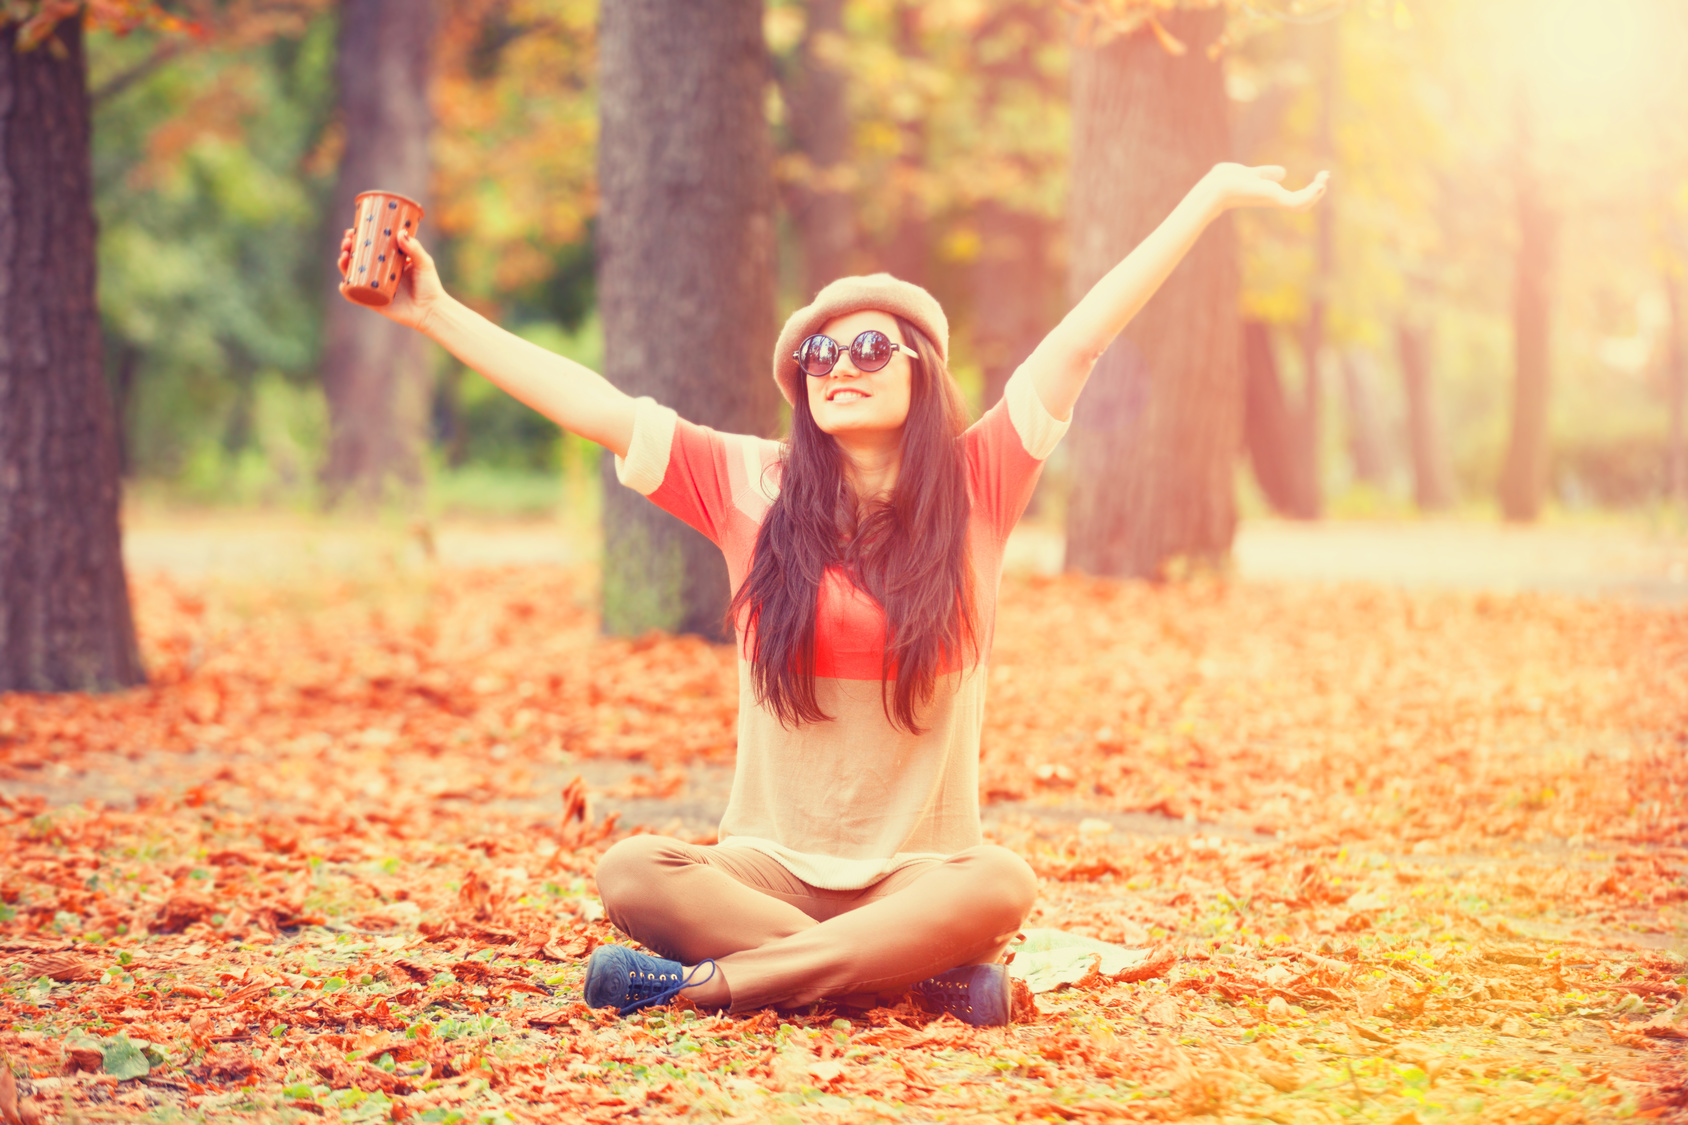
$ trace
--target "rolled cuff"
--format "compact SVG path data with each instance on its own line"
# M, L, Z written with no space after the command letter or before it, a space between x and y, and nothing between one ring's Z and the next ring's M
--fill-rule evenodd
M1059 420L1052 415L1041 401L1031 376L1022 367L1017 369L1007 382L1004 393L1010 420L1028 455L1039 461L1047 459L1070 427L1071 419Z
M615 471L619 482L647 497L660 487L666 475L678 417L675 411L658 403L650 397L640 397L635 402L634 424L627 454L615 457Z

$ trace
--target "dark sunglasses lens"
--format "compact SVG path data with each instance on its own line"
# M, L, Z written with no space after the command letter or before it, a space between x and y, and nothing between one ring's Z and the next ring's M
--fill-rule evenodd
M817 335L806 338L799 350L799 364L809 376L823 376L829 373L836 364L839 357L839 349L836 342L824 335Z
M870 372L879 370L886 366L892 355L891 342L886 335L876 330L869 330L858 335L851 347L851 356L856 366L863 371Z

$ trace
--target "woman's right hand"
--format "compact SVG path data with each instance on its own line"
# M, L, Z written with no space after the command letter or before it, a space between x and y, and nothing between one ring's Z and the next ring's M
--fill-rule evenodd
M384 306L374 306L373 310L397 323L423 331L436 308L448 299L440 280L434 260L418 239L408 231L401 231L398 237L400 250L404 257L404 264L393 300ZM338 267L343 279L350 266L354 244L354 231L348 227L343 235L338 262ZM339 288L343 296L349 285L342 279Z

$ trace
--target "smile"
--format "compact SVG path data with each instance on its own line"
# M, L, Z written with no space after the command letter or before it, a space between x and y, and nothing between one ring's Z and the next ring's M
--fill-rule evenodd
M865 392L849 386L832 391L827 398L827 402L844 401L853 401L871 397Z

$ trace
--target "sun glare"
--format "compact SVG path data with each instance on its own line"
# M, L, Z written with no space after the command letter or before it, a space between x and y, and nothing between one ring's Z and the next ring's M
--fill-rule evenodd
M1661 64L1678 29L1669 25L1662 0L1539 0L1529 6L1530 14L1523 36L1525 76L1543 112L1561 120L1595 123L1634 113L1647 112L1661 91L1666 68Z

